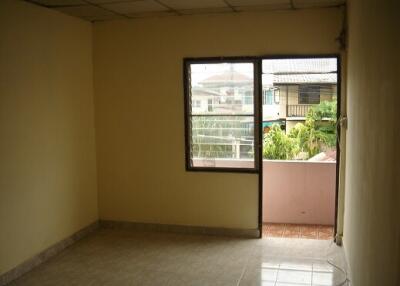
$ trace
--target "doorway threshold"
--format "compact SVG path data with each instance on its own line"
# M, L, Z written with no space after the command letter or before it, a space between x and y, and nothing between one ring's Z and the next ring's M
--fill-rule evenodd
M327 225L320 225L298 224L274 223L263 223L262 232L262 237L265 238L271 237L290 238L316 239L321 240L333 240L334 232L334 227Z

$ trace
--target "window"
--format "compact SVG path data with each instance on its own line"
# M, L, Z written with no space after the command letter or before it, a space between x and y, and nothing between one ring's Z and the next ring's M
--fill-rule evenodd
M245 58L220 58L184 59L185 138L185 155L186 170L192 171L215 171L258 172L262 161L263 145L263 137L274 123L282 126L281 121L289 120L293 117L305 117L312 106L323 102L335 100L338 59L334 57L308 58L279 58L249 57Z
M269 89L265 90L263 90L263 105L272 105L273 103L273 90Z
M220 170L252 172L256 171L255 154L255 141L254 84L254 62L227 61L216 61L209 63L199 60L185 60L185 104L186 110L185 114L186 132L186 165L188 170ZM198 107L196 101L206 101L206 105Z
M275 104L279 104L280 102L280 90L279 88L275 88L274 91L274 98Z
M320 102L320 86L318 85L310 85L307 84L303 85L299 85L299 92L298 103L301 104L319 104Z
M194 100L193 103L193 107L196 108L200 108L201 106L201 101L199 100Z
M244 98L244 104L251 105L255 104L254 103L254 99L253 95L251 91L246 91Z
M208 99L208 112L212 112L213 110L213 100L212 99Z
M262 103L264 105L268 105L279 104L280 98L280 92L279 88L275 87L273 88L265 89L263 90Z

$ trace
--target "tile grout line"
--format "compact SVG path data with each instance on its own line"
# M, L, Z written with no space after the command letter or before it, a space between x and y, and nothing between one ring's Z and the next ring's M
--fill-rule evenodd
M274 285L275 286L276 286L276 285L278 282L278 278L279 272L281 265L281 263L279 263L278 266L278 268L275 280Z
M311 263L311 284L310 285L314 284L313 283L313 279L314 269L314 263Z
M236 286L240 286L240 284L247 270L247 267L249 263L250 258L253 256L253 253L256 247L256 245L254 245L252 250L251 250L249 255L248 256L246 260L246 262L244 266L240 276L239 278Z
M247 263L243 268L243 269L236 285L239 286L240 286L240 284L243 278L246 271L247 265Z

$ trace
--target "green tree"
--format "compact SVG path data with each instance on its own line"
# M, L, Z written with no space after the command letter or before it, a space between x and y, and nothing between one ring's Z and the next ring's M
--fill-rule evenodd
M294 158L298 154L299 148L297 140L293 138L288 137L278 124L273 124L270 130L264 137L263 158L268 159L286 160L290 160Z
M305 152L308 154L308 158L312 157L319 153L324 149L334 147L336 144L336 122L337 106L336 101L325 101L317 105L312 107L307 114L306 119L304 124L300 123L296 124L294 128L292 128L289 134L289 137L297 141L299 148L299 152Z
M316 131L320 132L319 136L320 141L324 144L329 147L334 147L336 144L336 135L337 113L337 100L331 101L323 101L318 105L313 107L307 116L311 116L314 122L314 127Z

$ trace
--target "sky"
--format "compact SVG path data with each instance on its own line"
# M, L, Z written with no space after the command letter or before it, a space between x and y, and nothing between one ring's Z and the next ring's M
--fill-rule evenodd
M197 85L201 81L205 79L214 75L220 74L231 70L231 67L235 71L243 74L247 76L251 79L253 78L253 63L222 63L220 64L191 64L191 76L192 86Z

